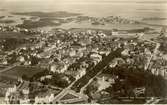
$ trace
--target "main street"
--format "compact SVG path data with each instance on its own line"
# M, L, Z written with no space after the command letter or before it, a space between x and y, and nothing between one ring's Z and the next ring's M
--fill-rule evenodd
M81 88L80 92L82 95L84 91L88 85L92 82L94 78L97 78L95 77L102 73L102 71L108 66L104 67L105 68L98 73L92 78L91 78L87 84Z
M95 66L90 69L86 74L86 75L77 80L76 80L70 84L67 88L63 89L55 98L54 102L59 102L60 98L65 95L68 91L72 89L72 90L76 88L79 89L79 90L81 94L80 96L82 97L83 96L83 92L85 89L89 84L90 82L91 84L91 80L92 82L94 78L98 75L107 67L108 63L114 59L115 58L120 56L120 51L121 53L122 49L117 49L116 51L112 52L107 56L100 62Z
M154 57L157 53L160 46L160 43L156 42L144 37L139 37L140 40L147 41L151 43L157 44L156 45L156 46L153 52L148 60L147 64L145 65L144 70L147 70L148 69L151 62Z
M150 58L149 58L147 63L144 69L147 70L151 62L151 61L153 58L157 53L160 46L160 44L158 43L156 43L156 46L153 53L152 53Z

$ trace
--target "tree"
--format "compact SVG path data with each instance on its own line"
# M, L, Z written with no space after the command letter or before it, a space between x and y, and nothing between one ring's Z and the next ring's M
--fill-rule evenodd
M22 77L23 80L29 80L30 79L27 75L23 74Z

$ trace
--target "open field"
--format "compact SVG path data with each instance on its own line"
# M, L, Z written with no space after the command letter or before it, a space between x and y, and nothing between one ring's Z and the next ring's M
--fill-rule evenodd
M15 77L22 77L24 75L30 78L34 76L36 73L41 72L45 69L41 69L37 67L27 67L21 66L17 66L12 69L3 73L3 75L5 75Z
M17 81L17 79L13 79L9 77L5 76L1 74L0 75L0 89L5 88L7 88L13 86Z

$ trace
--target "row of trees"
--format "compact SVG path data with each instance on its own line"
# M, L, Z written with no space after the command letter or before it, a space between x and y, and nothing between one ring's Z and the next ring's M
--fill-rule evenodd
M119 77L116 81L116 83L112 86L113 87L106 90L113 94L113 90L115 92L122 90L125 92L123 94L126 96L133 95L130 93L133 93L133 89L140 87L145 87L146 89L145 94L146 98L147 96L152 97L154 96L159 97L163 97L167 96L167 82L162 76L158 75L159 76L154 75L151 73L138 68L129 68L126 66L122 66L120 67L116 67L116 68L104 71L104 73L110 74L113 75L117 75ZM123 80L123 82L121 81L119 80Z

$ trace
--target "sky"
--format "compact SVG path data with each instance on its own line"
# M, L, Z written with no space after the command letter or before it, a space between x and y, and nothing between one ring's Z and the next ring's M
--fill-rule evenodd
M0 0L0 2L5 2L3 3L8 2L12 2L10 3L15 2L24 2L22 1L27 2L39 2L54 3L117 3L121 2L126 3L135 3L133 2L142 3L167 3L167 0Z
M59 5L70 4L80 4L84 5L85 3L85 5L90 4L121 4L119 3L123 4L127 4L129 3L134 4L132 3L139 4L151 4L149 3L154 4L167 4L167 0L0 0L0 7L6 6L6 5L8 6L13 5L17 5L15 6L22 4L27 5L25 4L29 5L36 4L48 5L59 4L57 5L61 4Z
M137 17L145 16L146 17L152 16L155 17L159 16L166 17L167 15L167 0L0 0L0 9L4 9L8 11L9 12L22 12L41 11L47 12L64 11L77 13L81 13L86 15L95 16L106 16L113 15ZM2 15L2 11L0 11L0 15Z

